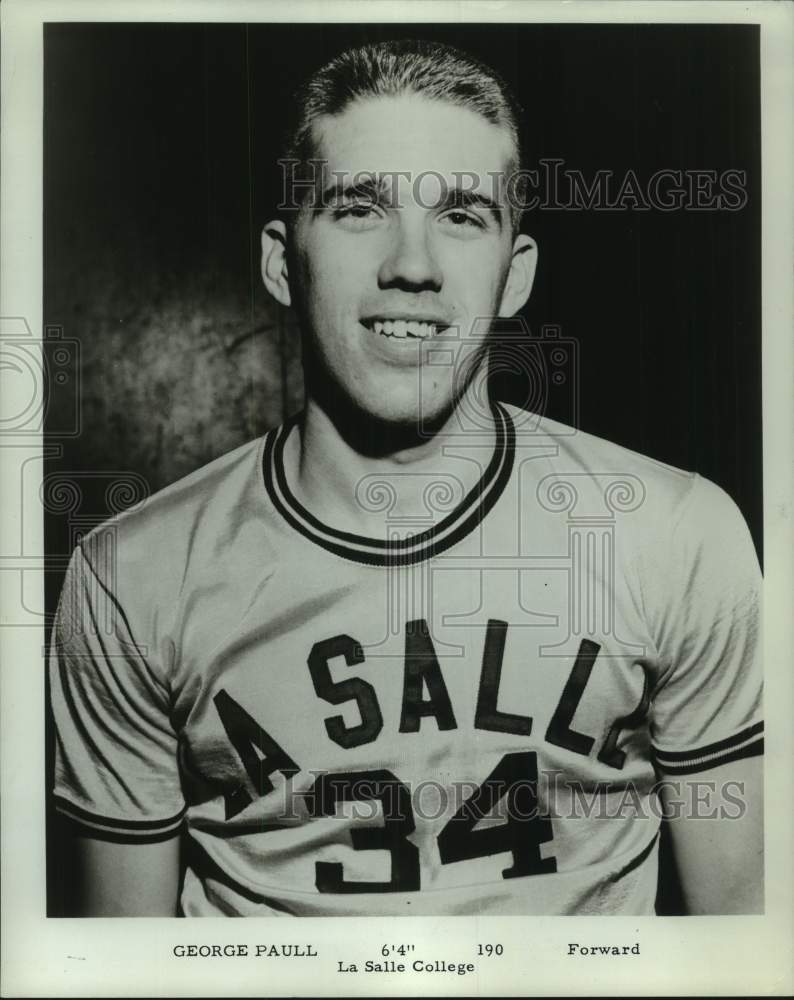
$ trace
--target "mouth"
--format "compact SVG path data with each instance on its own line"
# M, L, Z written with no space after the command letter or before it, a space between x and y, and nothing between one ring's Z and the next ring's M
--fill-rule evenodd
M431 339L449 328L449 324L434 318L402 318L372 317L361 321L364 326L372 332L389 339L403 341L417 340L421 341Z

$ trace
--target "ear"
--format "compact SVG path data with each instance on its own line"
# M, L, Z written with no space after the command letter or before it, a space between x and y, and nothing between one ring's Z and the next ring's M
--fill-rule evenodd
M499 311L499 317L509 317L516 314L528 300L534 280L537 262L538 252L537 245L529 236L521 234L514 241L509 271L502 295Z
M287 234L285 223L279 219L266 223L263 230L261 240L262 251L261 264L261 271L263 282L267 290L276 301L285 306L291 306L291 297L289 288L286 249Z

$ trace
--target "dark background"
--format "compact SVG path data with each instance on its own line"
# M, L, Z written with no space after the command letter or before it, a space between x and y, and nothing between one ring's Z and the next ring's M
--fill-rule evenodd
M737 500L761 549L762 497L760 302L760 72L757 28L737 25L284 25L50 24L45 27L44 148L44 318L53 333L46 432L59 453L47 460L44 495L48 609L54 610L66 557L81 531L278 423L302 405L298 333L292 314L269 301L259 278L259 231L279 198L279 176L274 163L293 88L312 70L353 43L402 36L433 38L460 46L501 71L524 104L529 161L557 157L589 179L601 168L647 180L658 169L746 170L748 203L741 211L532 211L522 225L540 244L540 266L525 315L534 334L550 323L577 342L578 365L547 398L548 415L714 480ZM518 364L498 381L501 394L518 402L526 397ZM61 881L57 849L50 849L50 912L60 913ZM56 848L60 837L51 825L48 843ZM59 483L74 485L65 502Z

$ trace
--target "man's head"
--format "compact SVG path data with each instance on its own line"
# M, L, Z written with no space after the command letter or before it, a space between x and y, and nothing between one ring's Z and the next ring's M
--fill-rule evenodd
M314 181L291 220L268 223L263 234L263 279L276 300L296 307L302 323L309 394L316 398L321 390L383 421L407 424L436 419L453 408L482 360L485 335L493 317L513 315L529 297L537 252L529 237L518 235L519 212L508 205L506 181L521 166L517 103L498 76L474 59L446 46L405 40L366 46L342 54L314 75L298 94L295 121L287 148L292 170Z

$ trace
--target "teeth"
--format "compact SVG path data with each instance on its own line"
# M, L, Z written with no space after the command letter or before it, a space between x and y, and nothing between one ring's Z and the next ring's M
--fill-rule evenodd
M373 324L374 331L379 334L400 339L426 339L435 335L437 331L436 324L419 321L395 320L375 320Z

